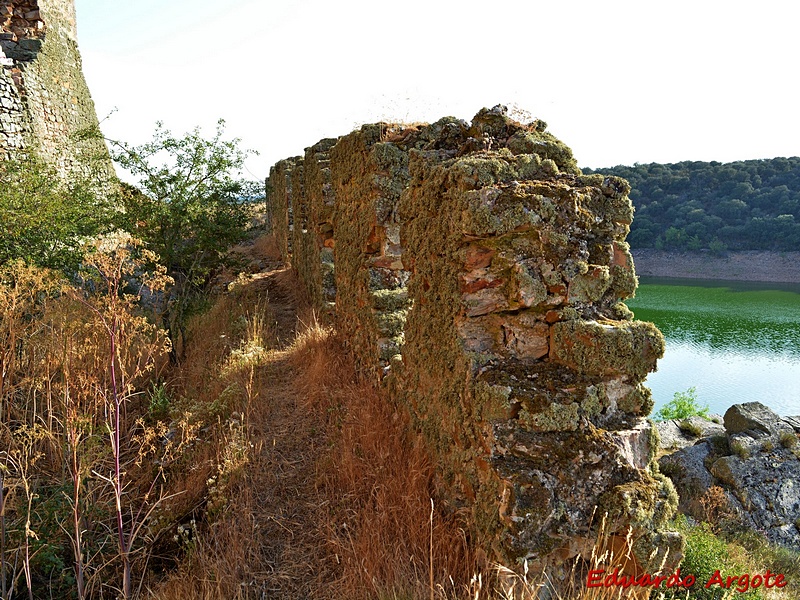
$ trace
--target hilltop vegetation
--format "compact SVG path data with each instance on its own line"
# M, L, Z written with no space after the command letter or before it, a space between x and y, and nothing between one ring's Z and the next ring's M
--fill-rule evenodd
M793 251L800 247L800 157L742 161L730 163L688 161L672 164L637 164L633 166L619 166L595 170L585 169L587 173L613 174L627 179L631 185L630 197L637 211L628 240L632 247L695 251L705 249L718 254L728 250L754 250Z

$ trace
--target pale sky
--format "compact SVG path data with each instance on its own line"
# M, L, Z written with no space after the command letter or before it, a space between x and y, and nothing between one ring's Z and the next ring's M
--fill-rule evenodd
M217 118L226 119L228 133L261 154L248 160L249 174L262 180L276 160L298 154L321 138L346 134L361 124L381 120L432 121L449 114L468 120L482 107L501 103L516 107L548 122L548 130L571 146L581 167L690 160L726 161L800 155L800 34L800 3L795 0L744 2L709 0L605 0L494 1L379 0L77 0L79 45L85 73L100 119L117 109L101 126L108 137L138 143L148 140L158 119L178 134L200 124L210 137Z

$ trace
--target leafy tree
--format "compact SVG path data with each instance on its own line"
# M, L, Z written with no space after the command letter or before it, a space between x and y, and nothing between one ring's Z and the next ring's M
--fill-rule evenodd
M83 254L82 246L85 241L107 231L111 221L111 210L107 200L97 195L89 182L63 182L53 168L33 155L23 160L7 160L0 163L0 267L15 259L22 259L29 264L61 270L69 274L74 273L81 261Z
M181 137L176 137L159 122L152 140L138 147L111 141L113 160L138 179L138 188L124 184L120 199L123 211L119 215L117 224L145 242L149 249L157 253L175 283L169 295L163 298L162 315L174 347L184 338L183 324L192 300L207 282L213 270L222 265L227 249L244 238L249 217L249 203L257 194L258 184L246 180L239 175L248 152L239 149L239 139L223 140L224 121L219 120L214 137L205 140L198 127Z
M676 392L672 400L659 410L655 419L661 421L673 419L685 419L692 416L696 416L707 417L709 409L707 405L702 407L698 404L698 401L695 387L691 387L684 392Z

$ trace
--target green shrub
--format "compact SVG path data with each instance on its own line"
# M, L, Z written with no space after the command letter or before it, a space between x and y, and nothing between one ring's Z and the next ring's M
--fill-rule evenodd
M73 275L82 259L84 242L110 229L111 211L109 201L96 196L89 181L66 183L59 178L54 168L34 156L23 160L8 160L0 162L0 243L0 266L21 258L28 264L60 270Z
M656 415L656 420L662 421L674 419L686 419L692 416L696 416L707 417L709 410L708 406L699 406L695 387L691 387L684 392L676 392L672 400L663 407Z
M679 423L679 429L686 434L691 435L695 437L700 437L703 432L702 426L687 420L684 420Z
M694 526L689 525L684 516L675 520L675 526L686 535L685 555L681 565L681 574L693 574L696 578L696 582L691 588L688 598L699 600L719 600L724 597L723 592L732 592L714 584L707 590L704 586L718 569L723 579L731 575L739 575L753 571L753 564L745 564L735 557L746 554L744 549L728 542L713 533L709 524L704 523ZM764 598L760 588L742 593L734 592L736 598L744 600L760 600ZM668 590L664 598L686 598L686 591L678 591Z
M780 441L781 445L785 448L790 449L796 446L798 442L797 435L792 432L785 431L780 433Z

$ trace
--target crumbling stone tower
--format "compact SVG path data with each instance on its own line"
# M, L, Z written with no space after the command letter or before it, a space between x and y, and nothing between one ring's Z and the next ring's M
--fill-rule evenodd
M0 0L0 159L17 158L32 150L43 159L54 166L62 177L91 176L106 180L113 172L105 142L100 139L85 136L86 132L97 128L98 124L95 108L83 75L80 55L77 46L74 0Z

